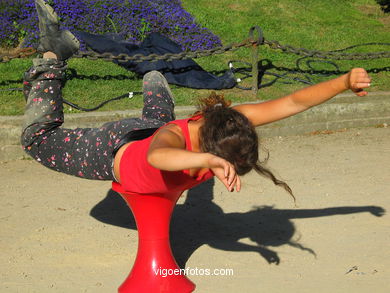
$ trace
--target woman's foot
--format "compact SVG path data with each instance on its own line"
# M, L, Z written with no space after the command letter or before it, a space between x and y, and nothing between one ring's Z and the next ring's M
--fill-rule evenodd
M58 21L58 17L52 7L43 0L35 0L35 4L38 15L39 20L40 38L40 42L38 48L38 52L45 52L50 51L54 53L59 60L65 60L71 57L74 53L78 51L79 47L79 42L76 38L70 31L66 30L60 30Z
M43 58L48 59L58 59L57 55L55 53L48 51L49 52L45 52L43 55Z
M144 105L142 118L147 119L156 119L162 121L166 123L175 119L174 107L175 105L173 95L170 89L167 81L161 73L157 71L151 71L144 75L143 80L143 87Z

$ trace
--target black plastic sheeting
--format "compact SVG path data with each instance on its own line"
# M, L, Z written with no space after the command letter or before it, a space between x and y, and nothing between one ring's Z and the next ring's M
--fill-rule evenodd
M152 70L156 70L162 73L170 84L186 87L200 89L227 89L232 88L237 84L233 74L230 70L226 71L222 76L217 76L206 71L199 66L196 62L191 59L184 60L162 61L163 60L151 62L149 61L139 62L114 62L123 67L138 74L143 75ZM158 33L150 33L140 45L136 45L123 40L120 36L116 34L96 35L80 31L76 33L86 44L90 48L94 51L100 53L111 53L114 55L118 55L122 53L126 54L130 56L137 54L149 55L154 53L160 55L168 53L178 53L182 52L180 45Z

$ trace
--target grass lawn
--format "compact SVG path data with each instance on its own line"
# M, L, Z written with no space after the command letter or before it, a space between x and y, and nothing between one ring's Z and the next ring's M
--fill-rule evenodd
M247 37L249 28L254 25L262 27L266 40L276 40L283 44L315 50L335 50L357 44L373 42L390 42L390 16L381 11L375 0L330 0L326 1L310 0L297 1L293 0L264 0L260 1L250 0L235 1L231 0L216 1L196 0L182 0L184 8L196 18L197 22L210 29L221 38L224 45L234 42L239 42ZM141 91L141 78L112 63L101 61L93 61L77 59L70 59L69 68L76 70L78 75L85 78L73 78L68 81L64 90L64 98L86 107L92 107L109 98L121 95L129 91ZM23 113L25 103L20 91L1 91L10 88L20 88L22 74L31 64L31 59L17 59L10 62L0 64L0 115L19 115ZM261 89L255 98L250 91L244 91L237 88L223 91L227 97L236 102L252 100L276 98L303 87L304 84L288 79L281 79L269 86ZM201 58L195 60L207 70L214 72L222 72L228 69L227 63L231 60L250 61L250 49L241 49L221 55ZM261 46L259 57L273 67L272 73L284 73L277 68L295 69L298 56L287 54ZM208 94L210 90L197 90L173 86L172 88L178 105L191 105L196 103L197 98ZM390 67L390 59L362 61L337 61L341 71L346 71L354 67L363 67L369 70ZM131 100L127 99L110 103L102 108L103 111L137 108L141 107L142 99L138 95ZM372 90L390 90L390 71L381 70L377 73L372 72L373 82ZM368 46L354 49L348 52L363 52L390 51L390 46ZM319 70L334 70L334 65L314 63ZM313 81L318 82L333 76L312 76ZM295 73L289 77L305 79L304 73ZM250 78L242 83L249 87ZM265 76L264 82L271 81L270 77ZM71 109L66 105L66 112Z

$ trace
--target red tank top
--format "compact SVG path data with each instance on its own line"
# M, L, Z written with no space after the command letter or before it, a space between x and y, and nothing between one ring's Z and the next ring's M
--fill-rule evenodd
M165 171L152 167L147 161L147 153L152 139L154 135L143 140L136 141L129 145L122 155L119 168L121 183L115 182L112 183L112 189L117 192L122 193L153 194L163 194L169 191L184 191L209 179L215 175L210 170L199 177L193 177L189 175L189 170L175 171ZM202 116L196 116L187 119L177 120L167 123L170 124L175 124L180 127L185 138L186 150L192 150L188 127L188 121L197 120Z

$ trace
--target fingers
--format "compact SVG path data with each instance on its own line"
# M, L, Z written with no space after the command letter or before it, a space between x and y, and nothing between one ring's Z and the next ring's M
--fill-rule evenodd
M230 171L230 167L229 163L225 162L223 163L225 163L224 166L224 175L228 182L229 182L228 177L229 179L229 173L231 173Z
M226 162L225 171L225 176L227 180L227 182L229 186L231 185L233 181L235 176L235 172L234 168L230 163Z
M368 94L366 90L365 92L364 89L370 87L371 85L371 79L363 68L356 68L351 70L350 75L350 89L354 92L359 96L364 96Z
M356 79L351 82L351 87L357 89L361 89L366 88L371 86L371 78L370 78L367 76L357 76L354 78Z
M225 171L226 184L225 185L230 192L234 191L235 187L236 189L236 190L238 193L241 189L241 182L240 178L237 174L232 164L228 162L226 162Z
M235 188L237 192L241 190L241 181L235 170L233 165L226 161L224 161L223 164L223 170L220 169L222 174L219 175L219 171L218 168L213 168L214 173L220 181L224 184L228 191L233 192Z
M370 81L360 81L353 84L354 89L355 88L361 89L370 87L371 85Z
M360 97L366 96L368 93L367 91L358 91L360 92L355 92L356 95Z
M229 191L233 192L235 188L238 193L241 189L241 181L239 175L235 174L235 176L231 184L230 185L231 190Z
M241 181L240 176L237 175L236 188L236 189L238 193L241 189Z
M234 166L229 162L224 159L217 157L213 157L211 161L210 162L210 167L219 180L224 184L227 189L231 192L235 189L238 191L242 190L241 189L241 181L235 170Z
M223 183L227 190L231 192L234 191L234 183L229 183L228 178L222 173L225 171L221 170L221 173L223 174L219 174L219 170L217 169L213 169L213 171L216 177Z

